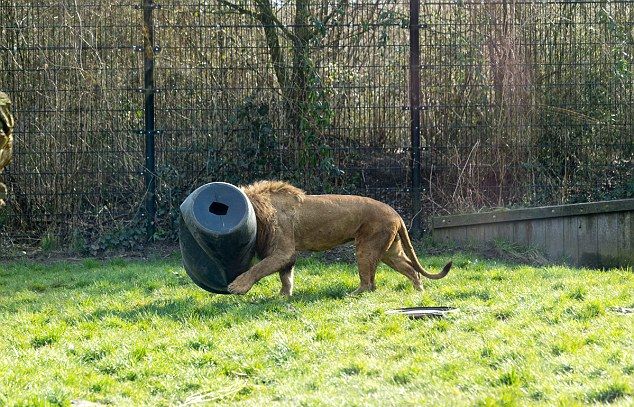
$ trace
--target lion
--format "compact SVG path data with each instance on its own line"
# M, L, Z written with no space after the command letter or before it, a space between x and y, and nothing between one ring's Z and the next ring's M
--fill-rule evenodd
M10 110L11 102L7 94L0 91L0 174L2 173L4 168L9 165L12 159L12 147L13 139L12 132L14 125L14 120ZM7 193L7 187L0 181L0 209L5 205L4 199L6 199Z
M253 205L257 222L256 253L260 261L235 279L228 287L229 292L236 294L246 294L257 281L278 271L282 284L280 295L291 296L293 292L294 268L298 251L323 251L351 241L355 241L360 285L352 294L375 290L375 276L377 265L381 261L408 278L416 290L422 290L421 276L433 279L445 278L453 264L449 262L439 274L431 274L425 271L418 261L404 222L398 213L388 205L370 198L350 195L308 195L302 190L282 181L260 181L241 188Z

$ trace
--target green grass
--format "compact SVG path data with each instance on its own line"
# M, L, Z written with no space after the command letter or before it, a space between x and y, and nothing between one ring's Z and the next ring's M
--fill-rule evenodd
M115 405L337 405L363 406L368 405L570 405L590 403L634 404L634 323L631 315L612 312L609 307L634 307L634 276L631 269L603 271L553 267L537 268L507 265L458 254L453 256L455 267L446 279L425 282L426 292L415 292L405 278L382 265L377 276L378 291L357 297L346 296L357 284L356 268L343 264L324 264L315 259L301 260L296 271L296 295L290 300L278 298L279 281L276 275L263 280L246 296L212 295L194 286L176 258L143 262L118 260L103 262L90 259L77 264L0 263L0 405L69 405L71 400L86 400ZM446 319L412 320L384 313L390 308L421 305L445 305L459 307L461 311ZM448 258L432 257L423 260L435 272Z

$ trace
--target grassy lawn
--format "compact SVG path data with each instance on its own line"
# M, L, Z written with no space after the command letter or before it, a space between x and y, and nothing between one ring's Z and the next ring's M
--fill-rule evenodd
M23 263L0 264L0 405L69 405L72 400L85 400L114 405L344 405L572 405L590 403L634 404L634 315L614 312L610 307L634 307L634 275L631 269L603 271L556 267L536 268L503 264L455 254L453 271L442 281L425 281L426 292L415 292L404 277L382 265L377 276L378 291L355 298L346 296L357 284L356 268L346 264L326 264L314 259L301 260L296 271L296 295L290 300L278 298L279 281L276 275L263 280L247 296L212 295L194 286L176 259L144 261L115 260L49 264ZM446 319L413 320L383 313L394 307L443 304L461 309ZM422 259L435 273L449 258L433 257Z

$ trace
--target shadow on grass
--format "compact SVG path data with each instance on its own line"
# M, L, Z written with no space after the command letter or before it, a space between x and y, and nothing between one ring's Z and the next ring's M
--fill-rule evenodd
M275 290L254 298L250 295L242 296L214 294L209 293L209 298L201 301L200 299L176 298L167 297L155 300L150 303L136 306L128 309L101 308L81 317L91 320L102 320L109 317L116 317L132 323L155 317L167 318L179 321L188 318L195 318L215 320L223 318L230 314L232 322L239 323L243 321L257 319L263 316L267 318L273 312L279 318L292 320L300 317L300 313L293 305L345 298L348 293L348 287L336 283L331 285L316 287L310 291L305 292L299 291L290 298L281 297Z
M291 298L281 297L276 290L260 294L255 297L251 294L243 296L215 294L210 293L201 299L200 295L192 295L191 298L183 297L182 291L175 296L166 295L149 303L137 305L124 309L117 309L117 306L100 308L88 314L82 315L82 319L98 321L111 317L115 317L132 323L156 317L172 319L178 321L189 318L195 318L215 320L230 316L231 321L235 323L262 317L267 318L269 314L275 313L278 318L287 319L296 319L300 317L299 313L292 305L340 299L346 297L350 289L342 284L334 283L333 284L314 287L309 291L298 290ZM105 288L101 290L91 287L89 291L89 295L94 295L97 301L110 293L119 297L126 297L126 292L143 289L144 279L138 278L124 283L115 283L106 287L102 286L105 279L95 285ZM201 290L192 283L191 287L195 290ZM169 287L165 284L160 287ZM122 301L121 306L126 306Z
M228 313L241 320L257 318L261 315L274 312L285 318L297 318L297 312L292 305L344 298L353 289L342 283L326 283L303 290L301 286L290 299L279 296L277 288L243 296L210 294L206 297L200 297L203 292L183 272L175 273L171 268L175 265L151 264L143 265L132 263L126 267L107 263L96 267L87 268L83 267L56 268L38 267L38 273L3 273L0 280L0 305L10 313L26 309L30 312L39 312L46 308L56 307L61 310L69 305L69 298L88 297L96 304L121 300L110 307L102 307L82 317L97 320L107 317L117 317L131 322L148 319L155 316L177 320L194 317L215 319ZM148 303L142 300L143 296L151 296L154 290L166 289L166 293ZM138 306L126 304L124 298L141 297ZM191 289L191 300L186 296Z

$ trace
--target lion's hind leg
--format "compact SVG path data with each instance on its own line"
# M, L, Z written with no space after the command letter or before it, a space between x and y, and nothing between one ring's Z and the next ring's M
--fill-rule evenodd
M415 289L420 291L422 290L422 286L419 273L414 268L404 252L401 242L400 237L397 235L387 251L384 255L381 260L391 268L407 277L412 283Z
M359 275L360 279L360 287L351 294L355 295L367 291L374 291L376 287L375 281L376 269L381 258L388 248L396 235L396 231L385 230L377 232L362 238L358 238L356 242L356 251Z

